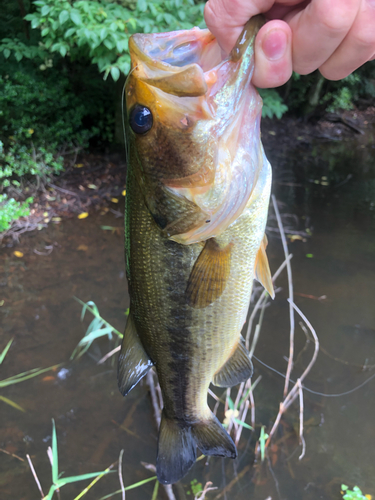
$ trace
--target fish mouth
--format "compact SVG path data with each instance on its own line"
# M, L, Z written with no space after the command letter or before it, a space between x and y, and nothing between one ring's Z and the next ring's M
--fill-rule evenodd
M190 30L156 34L136 34L131 37L129 43L129 48L132 55L132 69L137 68L137 78L144 81L149 85L156 87L170 94L182 97L196 97L205 95L216 79L212 71L225 60L221 50L214 36L206 29L194 28Z

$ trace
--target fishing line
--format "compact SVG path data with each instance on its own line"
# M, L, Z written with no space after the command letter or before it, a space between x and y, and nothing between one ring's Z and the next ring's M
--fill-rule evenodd
M327 394L315 391L309 388L302 384L303 389L313 394L325 397L338 397L348 395L352 393L361 388L373 379L375 378L375 372L372 376L367 379L362 383L356 387L352 389L342 393L334 394ZM255 359L261 364L272 371L280 375L281 377L286 378L286 375L285 375L274 368L273 368L262 361L254 355L253 354L253 358ZM296 383L294 380L290 379L291 383Z

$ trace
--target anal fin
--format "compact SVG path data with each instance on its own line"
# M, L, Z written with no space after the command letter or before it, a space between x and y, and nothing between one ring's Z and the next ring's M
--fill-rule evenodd
M218 372L215 373L212 382L215 386L222 387L231 387L245 381L252 376L253 370L253 365L246 348L244 339L241 335L239 342L232 355L225 363Z
M127 322L118 362L118 385L120 391L125 397L131 390L146 374L153 365L153 364L144 349L135 328L133 317L130 311Z
M263 239L257 254L255 264L255 278L261 283L272 298L273 300L275 296L268 260L266 253L266 248L268 243L266 234Z
M221 247L214 238L210 238L206 242L204 247L197 259L190 274L186 290L186 299L188 304L195 308L203 308L212 303L220 297L225 289L230 272L230 264L232 243L227 244L225 247Z

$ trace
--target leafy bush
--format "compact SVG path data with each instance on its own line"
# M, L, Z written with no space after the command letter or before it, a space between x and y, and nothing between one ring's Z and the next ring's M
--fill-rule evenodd
M279 119L281 118L284 113L289 109L284 103L282 98L276 90L272 89L258 89L263 101L262 117L267 117L272 119L274 116Z
M203 13L204 1L195 5L194 0L138 0L136 7L130 2L121 2L121 5L107 1L94 1L80 0L72 2L57 0L37 0L32 3L36 6L36 11L27 15L26 19L31 22L31 27L40 29L44 47L52 53L57 52L63 57L69 55L72 60L86 59L97 65L100 72L104 72L105 79L110 73L114 81L118 80L121 73L126 74L130 71L130 57L128 51L128 41L131 34L138 32L151 32L187 29L203 23ZM9 45L5 49L10 50ZM23 54L19 49L18 53Z
M354 486L353 490L351 490L345 485L341 485L341 487L343 495L343 500L371 500L371 495L364 495L358 486Z
M5 194L0 194L0 233L9 229L11 222L18 219L21 217L29 215L30 211L28 207L33 200L33 198L28 198L25 202L21 203L12 198L8 199Z

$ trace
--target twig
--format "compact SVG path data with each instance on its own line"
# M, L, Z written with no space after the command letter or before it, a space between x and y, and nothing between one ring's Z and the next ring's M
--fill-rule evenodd
M279 412L271 430L269 433L269 436L266 443L266 447L268 446L273 435L277 428L280 421L282 415L289 407L294 401L298 395L298 381L297 381L286 397L283 402L280 403L280 407ZM316 360L318 354L319 348L319 341L315 331L311 324L305 316L296 305L292 302L292 306L301 317L304 321L310 330L312 334L314 339L315 345L314 353L310 362L299 379L300 385L310 371Z
M206 483L202 491L201 491L195 495L195 499L193 500L204 500L206 496L207 492L212 491L218 489L217 487L212 487L213 483L209 481L209 482Z
M26 457L28 461L31 471L34 477L35 481L43 499L45 496L35 470L30 457L27 453Z
M114 349L109 352L97 362L98 365L104 363L108 358L112 356L117 352L121 350L121 344Z
M249 348L249 341L252 329L252 325L256 314L262 305L262 302L267 295L267 294L266 290L263 290L263 291L254 307L249 319L247 331L246 336L246 346L248 350ZM293 256L292 254L289 254L288 258L284 260L284 261L280 266L276 272L274 274L272 278L272 282L276 282L275 281L286 266Z
M160 426L161 416L161 409L158 402L153 375L153 371L151 368L147 374L147 383L150 389L151 398L154 411L154 414L157 425L158 430Z
M301 461L305 454L306 449L306 445L305 440L303 434L303 425L304 409L303 394L303 390L300 378L297 381L299 395L300 411L300 420L299 433L300 443L302 447L302 451L299 457L299 461L300 459Z
M1 448L0 447L0 452L2 452L15 458L23 462L24 462L24 459L20 457L19 456L9 452L8 451Z
M122 500L125 500L125 490L122 473L122 459L124 451L124 449L123 448L120 452L119 459L119 464L118 473L119 479L122 495Z
M289 356L284 389L284 399L288 391L290 375L293 367L294 345L294 333L295 329L294 318L293 301L294 303L293 294L293 289L292 272L290 263L288 260L287 265L287 271L288 281L289 297L290 309L289 307L290 317L290 341ZM286 239L282 223L275 196L273 194L272 197L273 205L275 212L280 232L283 247L285 256L286 260L289 255Z

